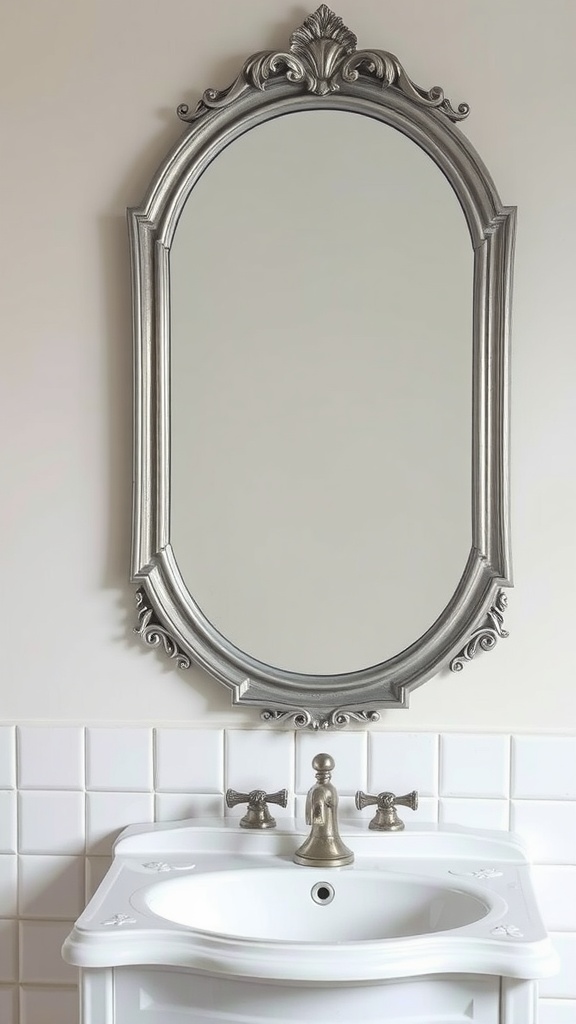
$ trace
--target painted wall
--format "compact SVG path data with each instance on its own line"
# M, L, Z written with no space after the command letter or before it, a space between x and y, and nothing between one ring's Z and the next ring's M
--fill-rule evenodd
M228 84L244 56L258 48L282 46L307 9L287 2L218 0L206 6L195 2L28 0L3 7L1 39L3 174L2 471L3 588L0 598L3 639L2 717L6 720L132 721L257 724L256 712L231 712L228 692L198 671L182 675L132 637L133 595L127 580L130 525L131 429L131 342L128 251L124 210L140 201L154 169L182 129L173 111L180 100L194 101L206 86ZM575 437L574 256L576 144L570 130L575 94L572 54L576 7L566 0L539 5L505 0L373 3L368 0L342 0L338 10L363 43L397 51L415 80L427 86L439 81L454 102L466 99L473 110L464 128L492 171L504 202L519 205L513 344L513 534L516 583L508 615L509 638L458 676L443 675L413 694L410 711L391 711L382 719L385 729L463 728L566 731L574 727L573 579L576 568L574 529L576 487L570 439Z

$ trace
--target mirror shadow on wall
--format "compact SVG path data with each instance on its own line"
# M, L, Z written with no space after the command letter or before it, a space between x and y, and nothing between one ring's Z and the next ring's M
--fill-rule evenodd
M415 87L392 54L356 50L356 40L336 16L323 6L294 33L287 53L255 55L229 90L206 92L196 111L179 110L191 127L157 173L142 209L131 211L136 340L135 489L132 576L139 584L139 632L150 645L162 645L181 667L196 661L231 689L234 702L260 706L263 719L323 728L378 719L377 707L407 706L408 693L447 664L456 669L502 635L503 590L510 582L507 512L507 344L514 210L503 207L478 156L454 123L465 117L437 91Z

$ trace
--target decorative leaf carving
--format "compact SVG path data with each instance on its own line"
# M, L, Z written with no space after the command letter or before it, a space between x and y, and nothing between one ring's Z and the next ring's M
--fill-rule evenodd
M516 938L523 938L523 933L514 925L510 925L500 924L491 929L491 934L497 936Z
M266 722L283 723L290 722L297 729L309 728L315 731L326 731L330 729L342 729L354 721L366 724L374 723L380 720L380 714L374 710L351 710L344 707L333 711L325 715L301 709L280 710L276 709L266 709L261 712L261 719Z
M154 617L154 609L148 604L144 590L140 588L136 594L138 626L134 627L134 631L146 645L153 647L162 647L167 655L176 662L179 669L188 669L191 665L191 659L179 647L171 635Z
M138 923L137 922L136 918L130 916L129 914L119 913L114 915L101 923L106 926L120 927L127 924L129 925Z
M239 76L228 88L221 91L206 89L194 112L184 103L176 111L182 120L192 123L210 110L219 109L229 105L251 89L263 91L271 78L281 80L319 96L324 96L339 91L342 84L353 84L361 78L376 80L383 88L395 88L420 106L437 109L453 121L460 121L469 114L469 105L462 103L455 110L437 85L426 91L411 80L394 54L378 50L356 50L357 38L326 5L322 4L291 36L289 51L262 51L250 57L245 63Z
M464 648L450 663L450 670L455 671L461 671L466 663L472 660L479 650L490 651L495 647L499 638L506 638L510 634L504 627L504 613L507 607L507 597L503 590L500 590L493 605L487 613L485 624L475 630Z

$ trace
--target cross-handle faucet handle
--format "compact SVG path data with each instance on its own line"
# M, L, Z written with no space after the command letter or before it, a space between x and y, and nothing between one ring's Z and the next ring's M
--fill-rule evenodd
M418 804L418 794L415 790L402 796L397 796L390 792L384 791L375 796L369 795L361 791L357 791L355 801L357 809L361 810L368 806L377 805L376 814L369 824L369 828L373 830L392 831L399 831L405 828L404 823L399 817L396 810L396 806L401 805L416 811Z
M226 793L226 805L231 808L241 803L248 803L247 811L244 817L240 819L239 826L250 829L264 829L276 827L276 821L271 815L267 805L273 803L285 808L288 801L288 792L285 788L274 793L268 794L258 788L247 793L241 793L229 788Z

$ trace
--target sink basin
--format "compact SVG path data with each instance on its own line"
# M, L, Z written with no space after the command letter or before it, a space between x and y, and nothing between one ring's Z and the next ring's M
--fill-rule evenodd
M283 869L235 870L175 878L148 887L133 897L132 904L136 909L146 909L165 920L203 932L243 939L304 943L353 943L427 934L463 927L479 920L489 913L490 905L476 896L456 888L408 877L384 875L380 870L326 872L320 875L312 868Z
M231 820L195 821L128 827L117 842L111 868L63 946L64 959L83 968L114 968L152 964L235 981L265 981L273 985L359 986L410 977L455 974L496 975L519 979L535 979L553 973L558 963L536 907L526 853L520 839L509 834L436 825L411 827L400 833L369 832L364 825L341 823L341 836L355 854L354 864L336 869L294 865L293 856L308 831L299 823L284 821L278 829L250 832Z

